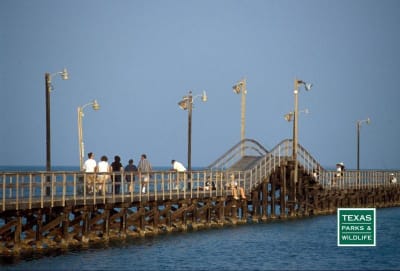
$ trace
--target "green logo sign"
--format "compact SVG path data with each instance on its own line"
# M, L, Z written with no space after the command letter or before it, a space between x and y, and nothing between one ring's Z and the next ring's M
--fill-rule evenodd
M375 220L376 208L338 208L337 216L338 226L338 234L337 238L338 246L376 246L376 218Z

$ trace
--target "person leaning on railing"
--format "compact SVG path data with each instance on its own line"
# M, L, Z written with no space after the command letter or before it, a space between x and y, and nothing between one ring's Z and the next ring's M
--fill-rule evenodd
M181 181L182 182L184 183L185 175L185 173L187 170L182 163L175 160L171 160L172 170L176 171L177 174L176 175L175 185L174 185L173 189L179 190L180 186ZM186 190L184 189L185 185L183 185L183 190Z

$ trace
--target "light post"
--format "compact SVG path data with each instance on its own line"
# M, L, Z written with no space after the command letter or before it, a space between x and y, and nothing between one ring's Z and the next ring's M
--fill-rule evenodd
M244 78L235 85L232 87L234 92L237 94L241 93L241 157L245 156L244 155L244 149L245 129L245 121L246 101L246 96L247 92L246 85L246 79Z
M294 110L293 119L294 117L293 137L292 160L293 158L295 164L294 167L294 184L296 185L298 181L298 163L297 159L298 133L298 99L299 85L304 85L306 91L308 91L311 89L312 85L301 80L295 79L294 82Z
M68 80L68 74L67 69L64 68L62 72L57 72L52 74L48 73L45 73L45 92L46 114L46 171L51 171L51 130L50 125L51 127L50 112L50 92L53 90L51 82L52 76L59 74L63 80Z
M360 155L360 128L363 122L364 123L369 124L370 122L370 118L368 118L364 120L358 120L356 124L357 132L357 171L361 170L360 169L359 159Z
M181 109L189 111L188 112L188 147L187 156L188 154L187 161L188 171L190 175L191 169L191 136L192 116L193 102L197 97L201 97L202 101L205 102L207 101L207 96L205 91L203 91L203 94L194 96L192 95L192 91L189 91L188 95L183 97L183 98L178 104Z
M82 106L78 107L77 111L78 113L78 133L79 149L80 167L81 171L83 168L84 150L83 135L82 122L84 114L83 111L84 108L91 105L93 109L94 110L98 110L100 109L100 105L97 102L97 100L93 100L93 102L88 103Z

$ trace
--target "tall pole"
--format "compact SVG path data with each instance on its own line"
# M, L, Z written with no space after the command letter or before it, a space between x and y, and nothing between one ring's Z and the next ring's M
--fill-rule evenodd
M50 117L50 101L51 81L51 74L49 73L45 73L45 93L46 113L46 171L51 171L51 133L50 122L51 124Z
M359 161L360 155L360 121L357 121L357 171L361 170L360 169L360 165Z
M82 108L80 107L78 107L78 132L79 150L80 168L82 171L83 167L84 149L83 142L82 122Z
M78 131L79 151L80 167L81 171L83 168L84 152L83 133L83 126L82 128L83 116L84 116L83 111L87 106L92 105L93 109L95 110L99 110L100 107L96 100L94 100L94 101L78 107L77 111L78 115Z
M193 92L189 91L188 100L187 98L188 116L188 159L187 157L188 163L188 168L189 174L191 171L191 143L192 125L192 112L193 98L192 93Z
M241 91L241 143L241 157L245 156L244 155L244 148L245 130L245 120L246 102L246 79L243 79L243 85Z
M295 78L294 85L294 114L293 141L293 148L292 158L294 161L294 167L295 165L294 172L294 183L297 184L298 180L298 165L297 156L298 128L298 87L299 81Z
M192 93L193 92L189 91L188 100L187 98L188 118L188 171L187 190L190 191L191 189L191 169L192 171L191 162L191 145L192 125L192 118L193 98Z

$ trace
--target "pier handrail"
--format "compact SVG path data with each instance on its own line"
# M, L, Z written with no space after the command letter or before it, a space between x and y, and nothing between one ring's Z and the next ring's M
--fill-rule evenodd
M35 172L0 172L0 212L8 210L15 210L61 206L82 204L84 205L88 204L125 202L137 200L138 201L154 199L158 200L196 198L204 197L227 196L233 193L227 186L229 179L226 172L217 170L195 170L181 175L173 171L168 170L164 171L153 171L150 173L141 173L142 175L149 175L149 181L145 182L144 178L140 178L140 174L126 173L87 173L72 171L53 171L49 172L45 171ZM105 184L107 188L108 193L90 193L89 188L90 180L104 175L108 175L108 180ZM136 176L135 187L134 191L129 191L129 182L125 180L125 175ZM115 185L120 185L120 192L116 194ZM142 186L146 186L146 191L142 191ZM121 184L115 181L121 179ZM243 179L239 185L243 185ZM173 187L177 185L179 189ZM190 190L188 188L190 182Z
M121 173L110 173L110 180L107 185L111 193L102 195L90 194L88 190L89 177L101 176L102 174L67 171L0 172L0 211L63 206L67 204L77 204L119 202L155 199L160 200L186 198L194 198L232 195L232 191L226 187L230 180L229 175L234 174L239 186L243 188L247 195L280 167L293 161L292 157L293 143L289 138L282 141L257 161L252 168L244 171L240 170L233 170L209 169L187 172L181 181L183 191L172 189L177 177L177 173L169 170L151 172L150 181L146 183L136 175L136 190L126 193L128 185L124 177L125 173L121 174L121 194L110 189L119 183L114 182ZM325 170L311 155L304 147L298 144L297 153L298 164L303 173L311 175L314 170L318 171L317 180L324 189L360 189L392 185L400 185L390 183L390 174L394 174L395 179L400 180L400 171L387 171L367 170L359 171L349 170L344 172L342 176L336 176L337 172L333 170ZM142 185L147 185L147 193L143 193L141 189ZM208 181L212 184L209 188L205 188ZM191 189L186 190L187 186L190 181Z
M228 168L228 165L232 164L233 159L237 157L239 157L240 158L242 154L242 150L246 151L251 150L255 152L257 156L263 156L267 154L268 150L261 145L260 143L253 139L247 139L247 138L242 140L235 145L226 152L220 157L208 166L206 167L209 169L218 169L222 170Z

